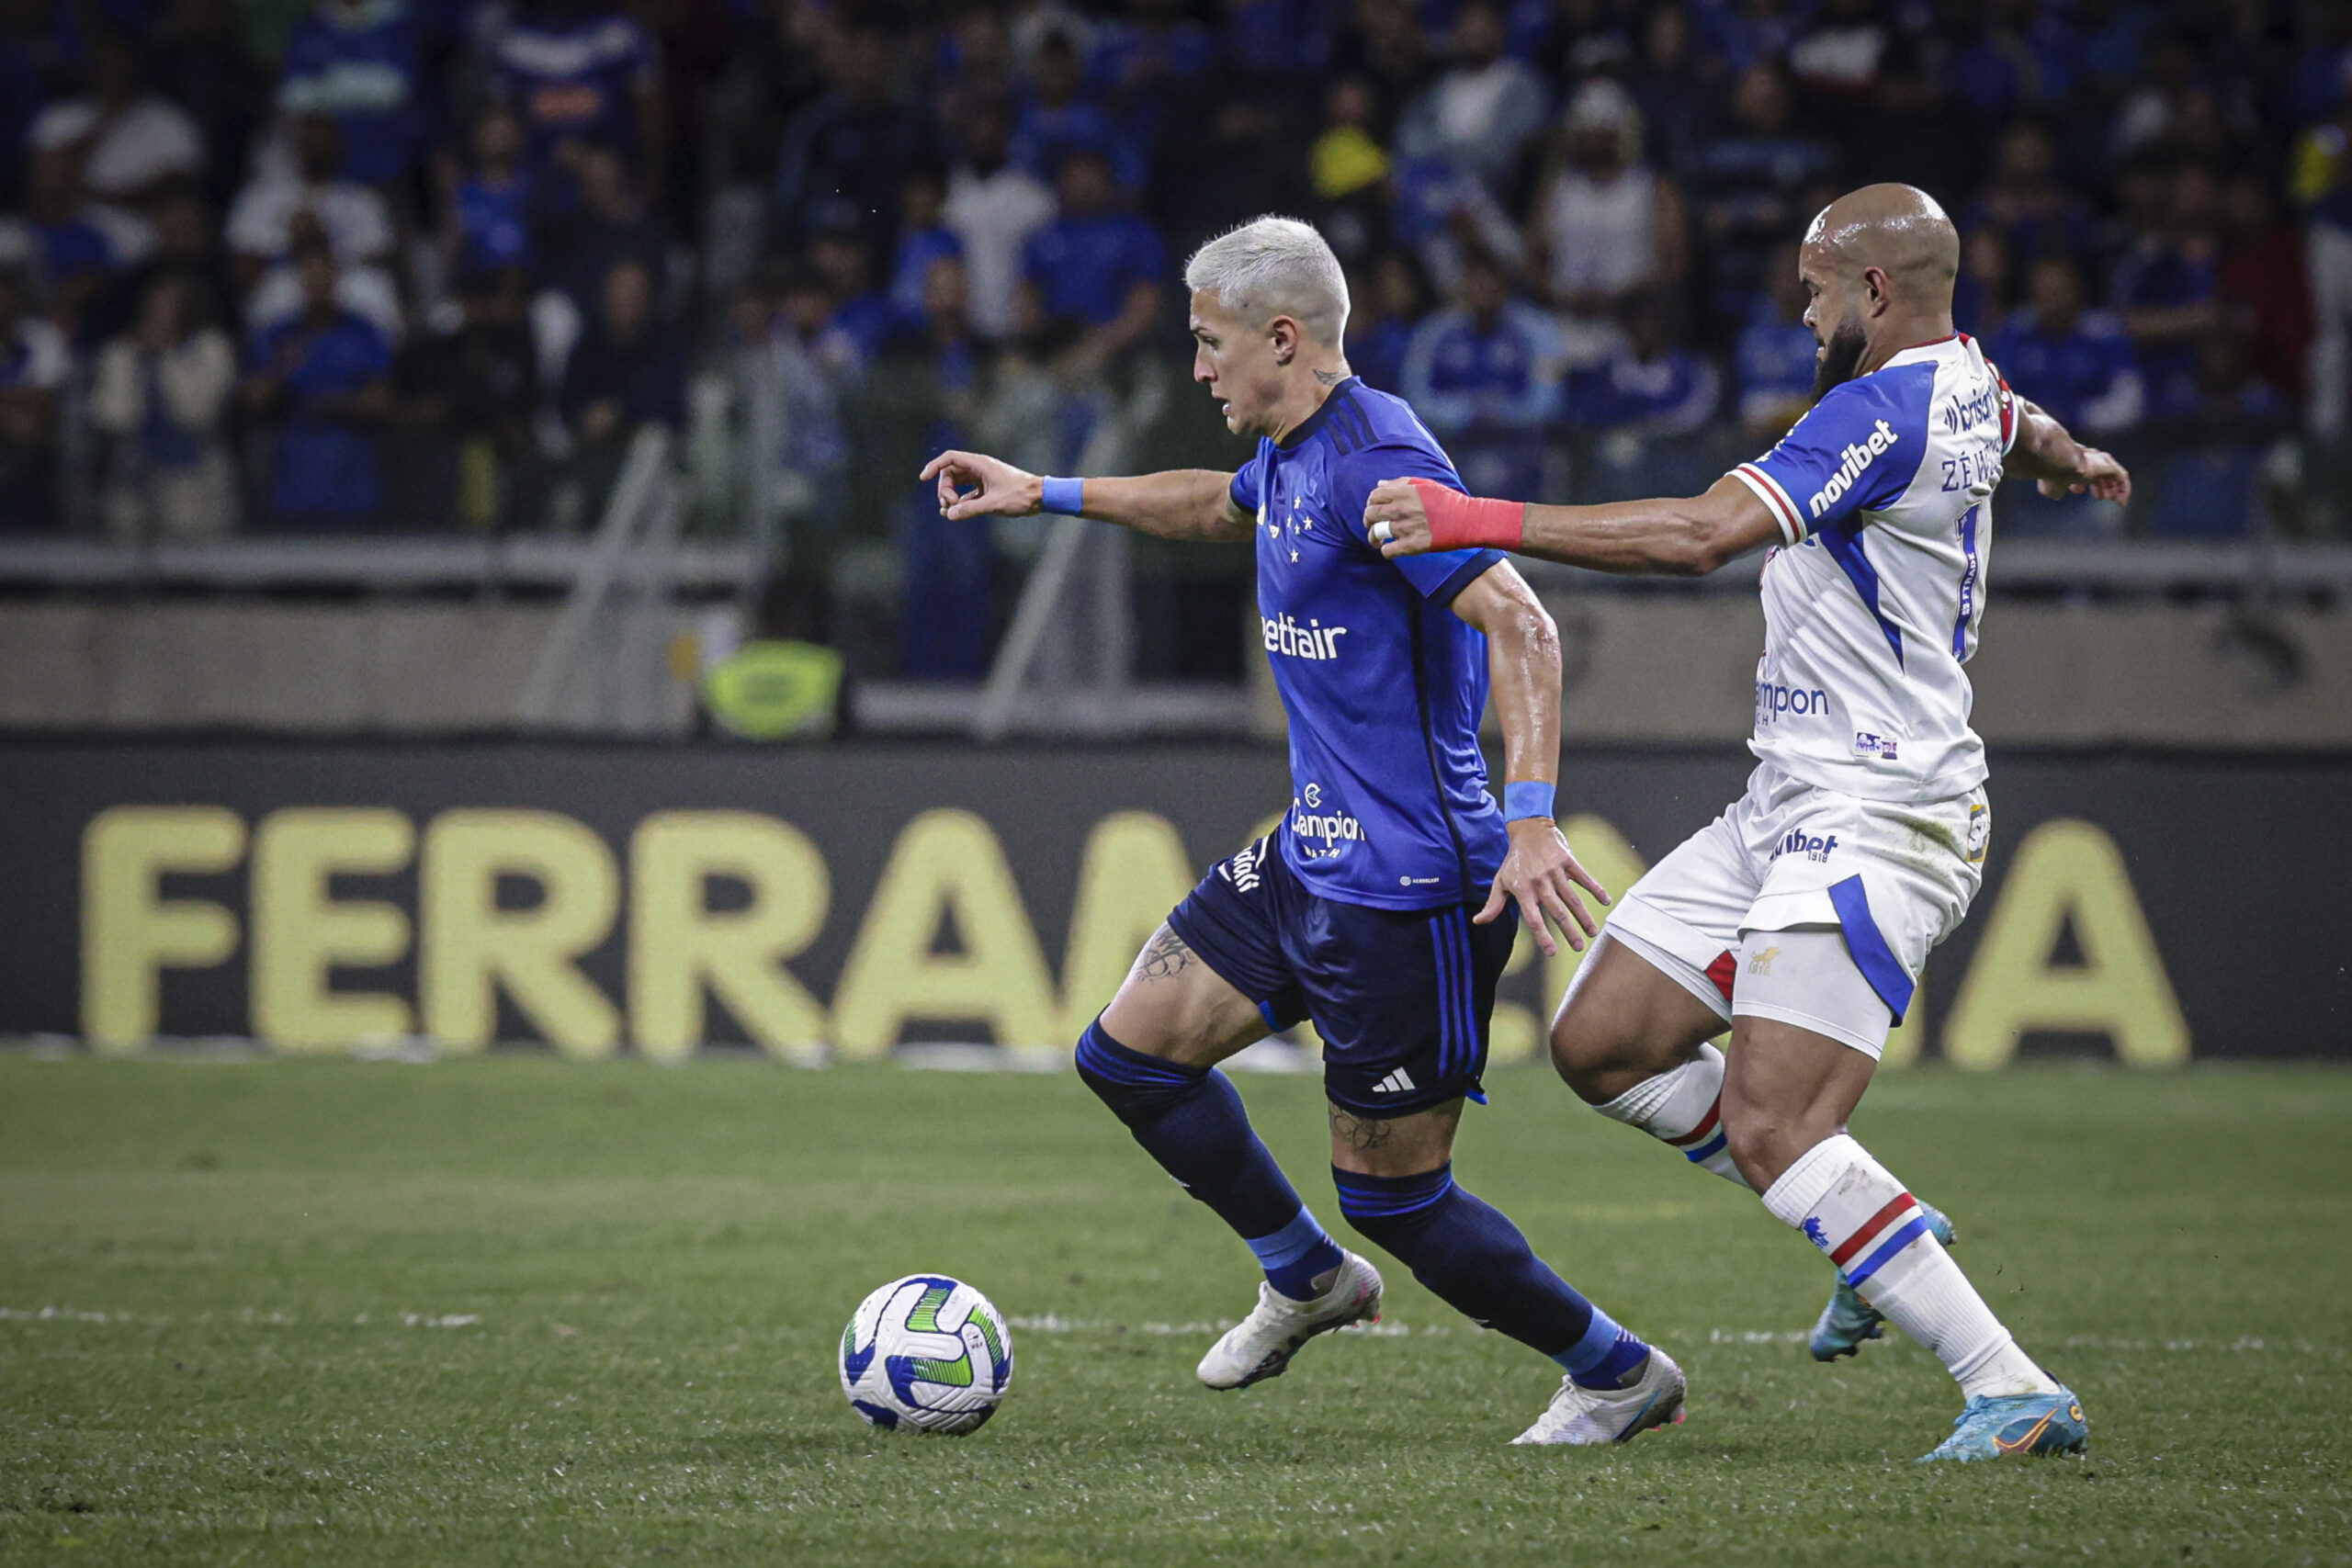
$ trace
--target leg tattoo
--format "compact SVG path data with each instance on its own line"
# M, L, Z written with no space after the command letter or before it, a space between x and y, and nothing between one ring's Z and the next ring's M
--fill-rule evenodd
M1162 925L1150 939L1134 964L1132 972L1137 978L1146 983L1175 977L1199 962L1195 953L1169 926Z

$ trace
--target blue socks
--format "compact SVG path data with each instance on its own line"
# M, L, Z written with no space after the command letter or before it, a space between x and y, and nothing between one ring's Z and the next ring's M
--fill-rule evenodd
M1298 1301L1318 1294L1314 1280L1341 1265L1343 1254L1312 1215L1249 1123L1239 1096L1227 1077L1213 1070L1190 1067L1135 1052L1110 1037L1099 1019L1083 1033L1076 1050L1079 1075L1130 1130L1136 1139L1192 1196L1206 1204L1248 1243L1275 1291Z
M1341 1211L1359 1230L1405 1263L1422 1283L1457 1310L1558 1361L1579 1385L1606 1389L1622 1387L1645 1365L1649 1348L1578 1294L1534 1255L1510 1219L1453 1183L1449 1166L1422 1175L1391 1179L1334 1170ZM1246 1240L1275 1291L1298 1301L1317 1295L1315 1280L1339 1267L1344 1255L1312 1215L1250 1125L1238 1095L1225 1075L1135 1053L1111 1037L1097 1019L1076 1047L1079 1074L1164 1169Z
M1562 1365L1575 1382L1599 1390L1624 1387L1646 1362L1650 1348L1584 1298L1534 1255L1520 1231L1507 1217L1454 1183L1448 1167L1406 1178L1384 1178L1333 1169L1341 1212L1357 1229L1408 1265L1421 1284L1475 1321L1525 1343Z

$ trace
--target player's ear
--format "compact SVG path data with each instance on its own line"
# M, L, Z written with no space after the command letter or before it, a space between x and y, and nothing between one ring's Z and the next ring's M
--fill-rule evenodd
M1278 315L1270 323L1268 332L1276 365L1286 366L1293 362L1300 346L1301 335L1297 323L1288 317Z

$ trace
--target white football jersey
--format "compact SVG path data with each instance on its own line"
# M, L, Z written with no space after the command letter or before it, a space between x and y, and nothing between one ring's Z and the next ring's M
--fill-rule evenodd
M1733 470L1774 513L1787 544L1770 552L1761 577L1768 635L1756 682L1754 752L1792 775L1827 789L1886 802L1944 799L1974 788L1986 775L1982 741L1970 726L1973 693L1963 667L1976 646L1991 536L1991 501L2018 428L2011 392L1974 341L1962 335L1901 351L1878 370L1832 389L1768 455Z

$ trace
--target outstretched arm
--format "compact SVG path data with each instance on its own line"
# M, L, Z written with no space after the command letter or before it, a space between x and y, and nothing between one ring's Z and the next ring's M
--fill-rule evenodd
M1521 916L1546 957L1557 952L1546 920L1578 952L1599 926L1577 892L1581 886L1605 906L1611 899L1600 883L1577 863L1554 821L1549 798L1558 771L1562 653L1555 623L1524 580L1506 563L1498 562L1462 590L1451 604L1454 613L1487 637L1492 698L1505 739L1504 794L1510 847L1476 922L1491 922L1515 900ZM1542 813L1513 816L1514 784L1541 785Z
M2038 481L2042 494L2054 499L2087 491L2098 500L2127 503L2132 488L2129 472L2109 453L2078 444L2060 423L2032 402L2019 397L2014 404L2020 427L2006 462L2007 474Z
M1583 506L1558 506L1474 500L1426 479L1385 480L1370 493L1363 518L1371 538L1388 557L1475 547L1498 547L1556 562L1610 572L1703 576L1759 545L1782 542L1785 534L1762 499L1737 479L1726 475L1702 496Z
M1142 476L1069 481L1080 484L1080 514L1164 538L1198 541L1237 541L1250 536L1254 519L1232 502L1229 491L1233 474L1208 470L1175 470ZM991 457L953 450L937 455L922 471L921 479L936 482L941 515L954 522L990 515L1023 516L1043 511L1045 479Z

